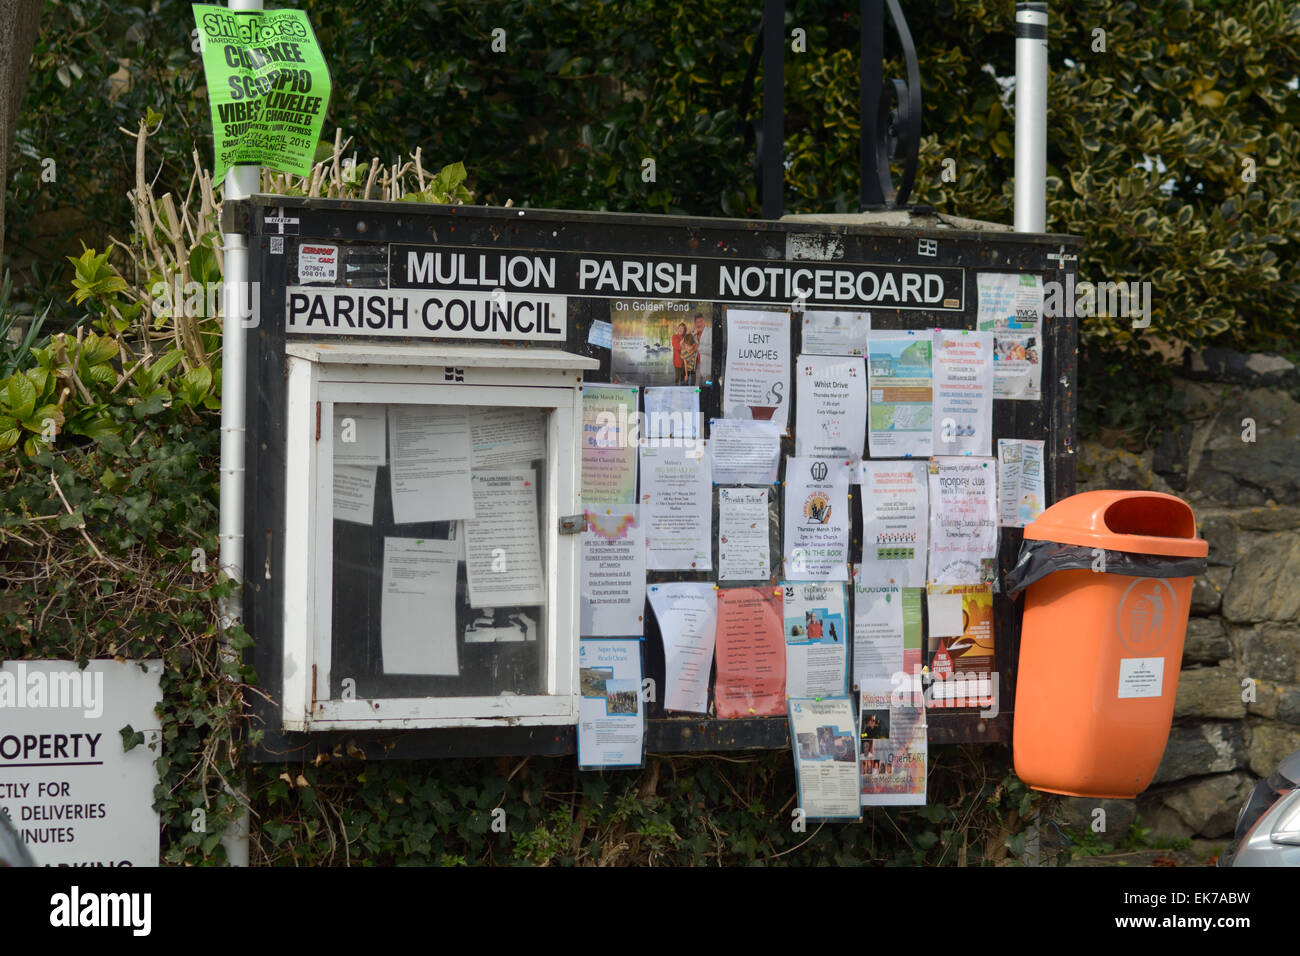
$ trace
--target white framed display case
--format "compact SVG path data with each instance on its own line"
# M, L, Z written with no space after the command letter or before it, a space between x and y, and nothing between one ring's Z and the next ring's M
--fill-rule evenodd
M417 345L289 342L286 346L286 451L282 709L284 730L306 731L574 724L577 717L578 592L580 488L581 382L596 360L556 350L477 345Z

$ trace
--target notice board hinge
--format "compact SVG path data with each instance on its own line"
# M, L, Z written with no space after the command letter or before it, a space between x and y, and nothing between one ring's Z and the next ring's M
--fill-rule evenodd
M315 411L315 440L319 442L321 435L321 417L322 411L321 402L317 400Z

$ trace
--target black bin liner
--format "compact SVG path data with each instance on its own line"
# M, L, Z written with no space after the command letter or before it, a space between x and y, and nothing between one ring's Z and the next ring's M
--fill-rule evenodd
M1096 548L1041 540L1024 539L1016 565L1004 575L1002 590L1013 598L1033 583L1053 572L1065 570L1092 570L1098 557ZM1167 578L1195 577L1204 573L1207 567L1207 558L1158 555L1103 549L1105 557L1105 573L1136 577Z

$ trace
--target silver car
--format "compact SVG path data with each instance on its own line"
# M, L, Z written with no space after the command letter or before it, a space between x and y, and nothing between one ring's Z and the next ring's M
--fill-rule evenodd
M1225 867L1268 866L1300 866L1300 750L1284 760L1274 774L1258 783L1239 814L1232 842L1219 857L1217 865Z

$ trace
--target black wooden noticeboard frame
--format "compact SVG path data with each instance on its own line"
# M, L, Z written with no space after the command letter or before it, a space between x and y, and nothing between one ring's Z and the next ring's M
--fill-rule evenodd
M260 292L256 321L247 331L244 626L255 641L247 655L267 696L248 695L252 728L263 732L259 743L246 749L249 760L270 762L313 758L319 752L364 759L575 753L574 727L510 727L293 733L283 731L278 691L282 684L286 382L285 294L300 240L325 241L354 251L362 284L382 282L374 248L388 243L548 252L789 262L791 258L833 260L817 264L959 269L963 291L960 310L869 308L874 329L974 328L978 301L975 275L985 271L1027 273L1062 282L1076 270L1079 237L951 227L933 215L912 226L814 221L813 216L771 222L583 212L258 196L223 207L223 230L247 236L250 280ZM1071 315L1043 319L1042 401L994 401L994 438L1044 439L1047 505L1075 493L1077 324ZM994 596L995 664L1001 681L998 716L984 719L976 709L929 711L930 743L1007 742L1011 737L1020 623L1019 607L1001 594ZM782 718L721 719L665 716L659 703L651 703L646 717L646 753L789 748L788 722ZM600 360L587 382L609 382L611 352L587 342L592 320L609 320L609 298L655 298L649 295L568 298L566 351ZM718 417L725 334L721 305L714 305L713 384L700 387L703 418ZM663 647L653 613L646 613L643 672L663 687ZM1015 562L1022 536L1018 529L1002 529L998 564L1003 573ZM708 574L652 572L649 581L709 580ZM852 555L859 554L861 525L854 506ZM800 355L800 324L792 321L792 357ZM784 439L782 455L793 455L793 439Z

